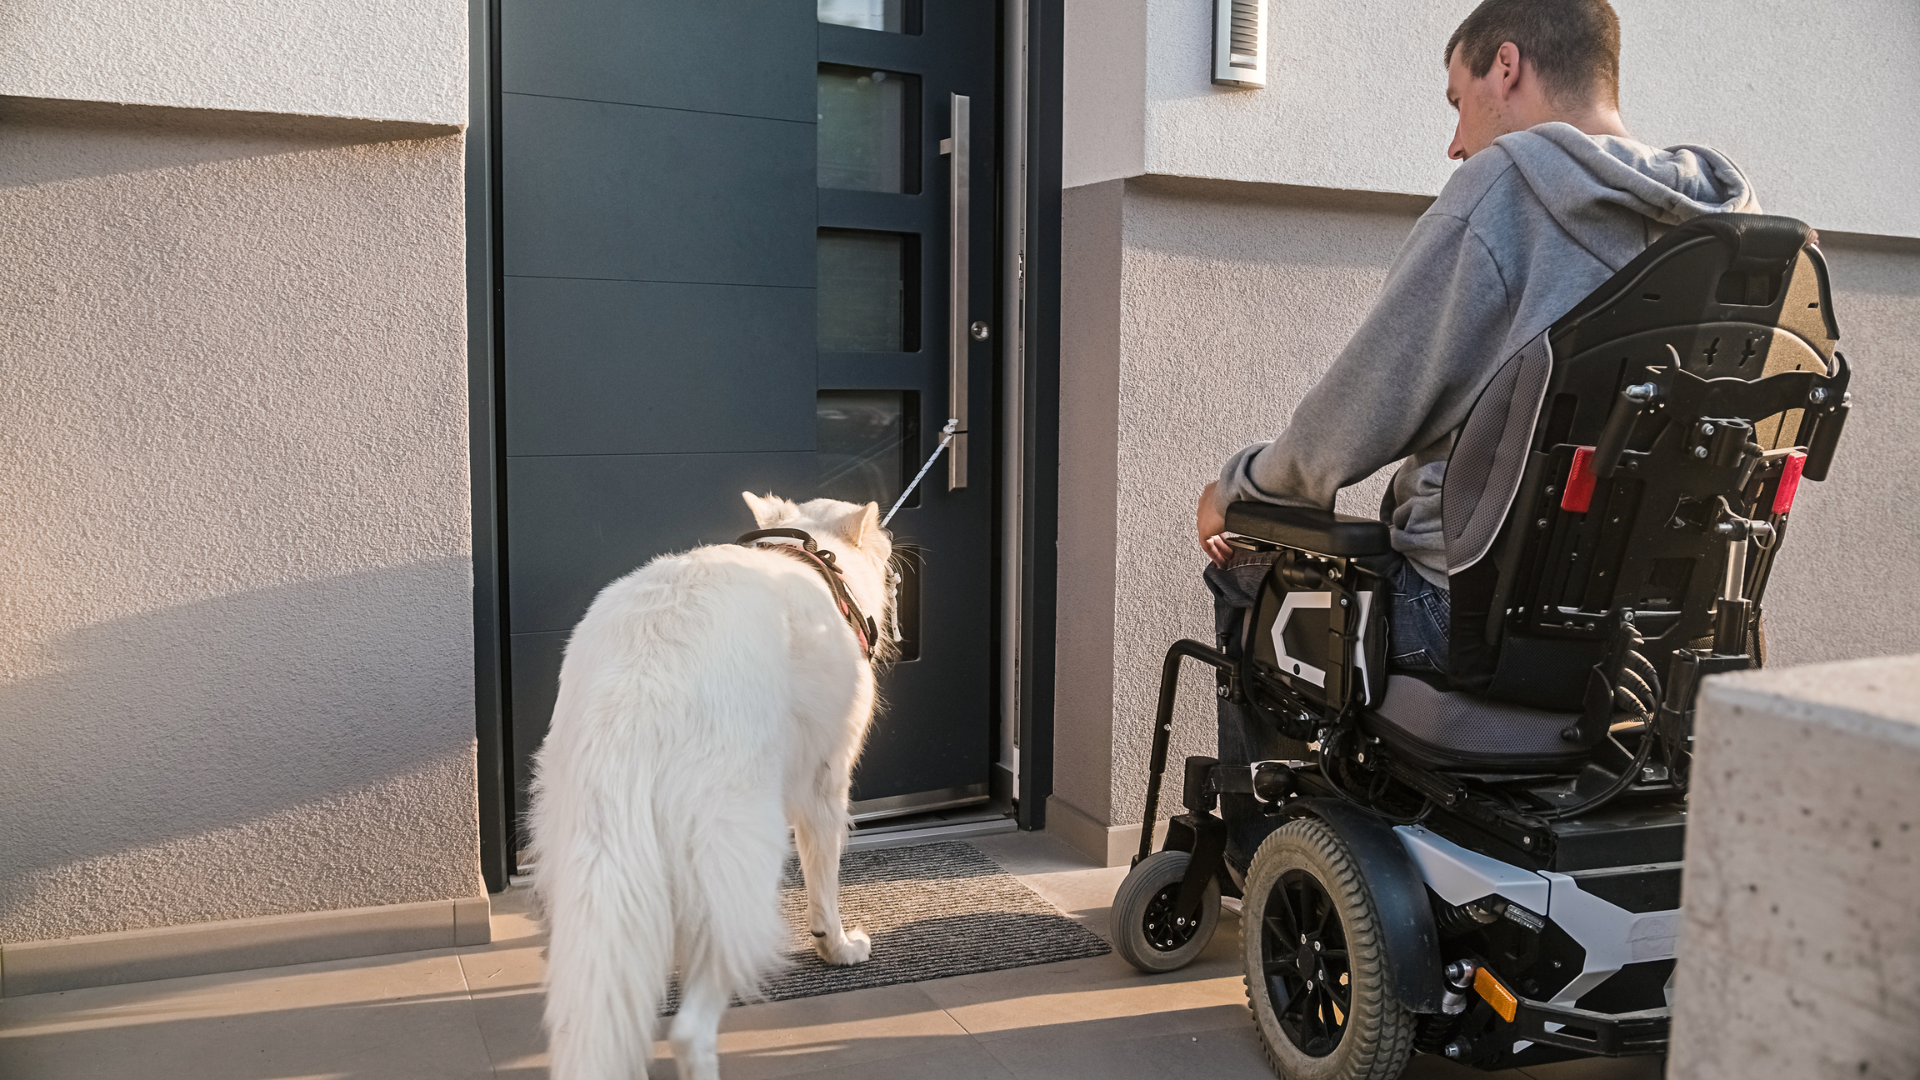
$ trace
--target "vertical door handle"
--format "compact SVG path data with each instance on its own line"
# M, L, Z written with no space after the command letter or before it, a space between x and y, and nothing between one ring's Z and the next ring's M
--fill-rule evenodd
M956 422L956 433L948 457L949 491L967 487L968 413L970 322L969 318L970 154L970 97L950 94L950 138L942 141L942 150L949 158L950 188L948 349L949 353L949 417Z

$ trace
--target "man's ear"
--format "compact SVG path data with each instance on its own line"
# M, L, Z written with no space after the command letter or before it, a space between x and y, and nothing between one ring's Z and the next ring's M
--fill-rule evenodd
M760 497L748 492L742 491L742 496L754 517L757 527L763 529L777 527L781 522L791 519L795 509L785 500L774 496Z
M1497 85L1502 98L1516 91L1521 80L1528 73L1523 70L1524 58L1517 45L1511 42L1503 42L1497 52L1492 66L1498 78Z
M877 503L869 502L839 519L834 525L834 532L857 547L864 547L879 531L878 519L879 509Z

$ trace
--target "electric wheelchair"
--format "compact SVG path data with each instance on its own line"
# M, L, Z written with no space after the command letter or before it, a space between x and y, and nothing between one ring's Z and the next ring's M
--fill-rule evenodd
M1457 436L1441 492L1451 600L1450 663L1446 678L1388 670L1389 531L1381 521L1240 502L1226 516L1232 545L1271 560L1257 598L1212 645L1180 640L1166 653L1155 719L1142 846L1112 908L1117 949L1143 971L1169 971L1193 960L1214 930L1222 895L1238 898L1248 1001L1272 1064L1283 1078L1387 1080L1420 1051L1491 1070L1584 1056L1663 1053L1667 1045L1694 699L1702 676L1758 666L1765 651L1759 611L1800 480L1825 480L1850 404L1824 261L1806 225L1781 217L1711 214L1673 229L1497 370ZM1152 851L1181 661L1211 664L1223 707L1244 709L1292 755L1240 765L1189 757L1162 850ZM1246 866L1225 858L1229 823L1215 813L1224 798L1251 808L1264 835Z

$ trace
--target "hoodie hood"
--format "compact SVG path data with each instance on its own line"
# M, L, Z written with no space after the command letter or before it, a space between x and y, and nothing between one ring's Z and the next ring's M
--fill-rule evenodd
M1549 213L1575 239L1600 255L1618 235L1619 210L1629 210L1664 226L1674 226L1703 214L1725 212L1760 213L1761 207L1746 176L1730 159L1710 148L1686 145L1657 149L1623 137L1588 135L1565 123L1551 122L1524 131L1509 133L1495 141ZM1617 266L1626 260L1609 258L1602 256Z

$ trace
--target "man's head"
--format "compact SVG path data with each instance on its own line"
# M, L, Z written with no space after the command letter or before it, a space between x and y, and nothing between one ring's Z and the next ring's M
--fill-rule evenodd
M1448 156L1463 161L1505 134L1559 119L1592 134L1625 134L1618 112L1620 30L1617 16L1607 0L1484 0L1462 23L1446 44L1447 97L1460 116Z

